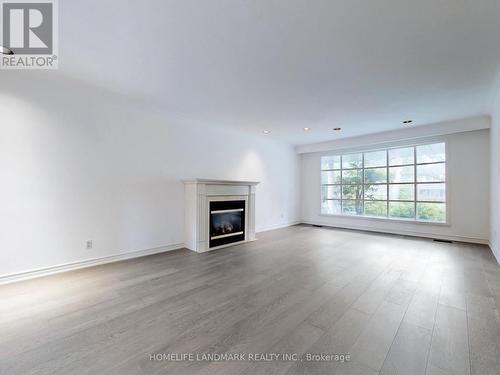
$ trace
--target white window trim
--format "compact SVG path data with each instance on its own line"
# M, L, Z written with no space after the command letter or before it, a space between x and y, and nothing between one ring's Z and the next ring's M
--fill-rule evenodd
M447 137L434 137L427 138L418 142L390 142L386 144L375 145L372 147L359 147L320 153L319 163L320 193L320 199L319 216L346 219L364 220L397 223L424 225L447 227L451 227L450 197L451 189L449 183L450 179L449 175L450 146ZM415 219L408 219L385 217L380 217L360 215L341 214L327 214L322 212L322 187L325 186L322 182L322 174L321 161L322 157L327 156L345 155L355 153L363 153L363 186L364 184L364 153L400 148L415 147L414 163L410 165L415 166L415 176L413 184L415 185ZM446 160L444 161L446 174L444 183L446 187L446 220L443 222L435 222L422 220L418 220L416 216L417 192L417 185L416 176L417 170L416 147L435 143L445 143L445 156ZM389 190L389 176L387 175L387 186ZM389 203L389 195L387 195L387 203ZM387 159L387 169L389 161ZM342 202L342 196L339 200ZM342 164L340 170L342 172ZM340 184L342 189L343 184Z

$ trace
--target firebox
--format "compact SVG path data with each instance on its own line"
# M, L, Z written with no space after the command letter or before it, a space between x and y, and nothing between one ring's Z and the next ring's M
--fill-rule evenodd
M210 201L210 221L209 246L210 248L228 244L245 240L245 200L237 200L233 201Z

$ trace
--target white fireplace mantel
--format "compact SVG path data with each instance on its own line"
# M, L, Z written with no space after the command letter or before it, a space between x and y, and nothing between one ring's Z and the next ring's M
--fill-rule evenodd
M238 181L207 179L190 179L188 180L183 180L185 187L185 246L189 249L198 252L203 252L219 248L236 244L237 243L209 248L209 231L210 219L209 207L211 201L238 200L245 200L245 240L240 242L255 241L255 191L256 185L260 183L256 181Z

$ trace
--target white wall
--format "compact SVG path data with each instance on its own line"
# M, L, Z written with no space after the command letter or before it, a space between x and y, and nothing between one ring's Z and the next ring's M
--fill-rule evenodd
M34 73L21 77L14 72L3 76L0 91L0 194L2 205L0 212L0 276L30 270L145 249L181 244L183 240L184 191L181 179L199 177L222 179L260 180L256 196L256 229L261 231L298 221L299 159L292 147L260 134L253 135L211 126L187 125L180 122L168 120L164 113L147 107L134 98L125 98L75 82L49 77L41 79ZM84 250L86 239L93 239L93 250Z
M491 234L490 241L490 246L498 262L500 263L500 86L499 84L494 103L492 114L491 143L491 186L490 190L491 194L491 206L490 229Z
M309 223L393 233L416 235L438 238L460 240L487 243L489 236L489 129L478 130L429 138L419 138L417 142L423 142L427 140L446 140L449 154L448 167L448 184L450 204L450 225L446 226L417 223L408 223L377 219L320 215L320 155L332 153L327 151L312 153L303 153L301 159L301 217L302 221ZM388 144L383 144L366 146L371 137L358 138L359 144L363 144L370 149L374 149L380 146L394 146L402 144L412 144L412 140L399 141ZM352 144L350 150L356 150ZM482 117L477 121L485 121Z

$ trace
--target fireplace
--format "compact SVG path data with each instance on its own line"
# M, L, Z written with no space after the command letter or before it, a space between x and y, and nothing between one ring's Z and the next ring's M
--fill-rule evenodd
M256 240L255 231L255 193L258 182L254 181L241 181L202 179L183 180L185 187L185 247L197 252L203 252Z
M232 200L228 201L210 201L209 247L211 248L245 240L245 200Z

